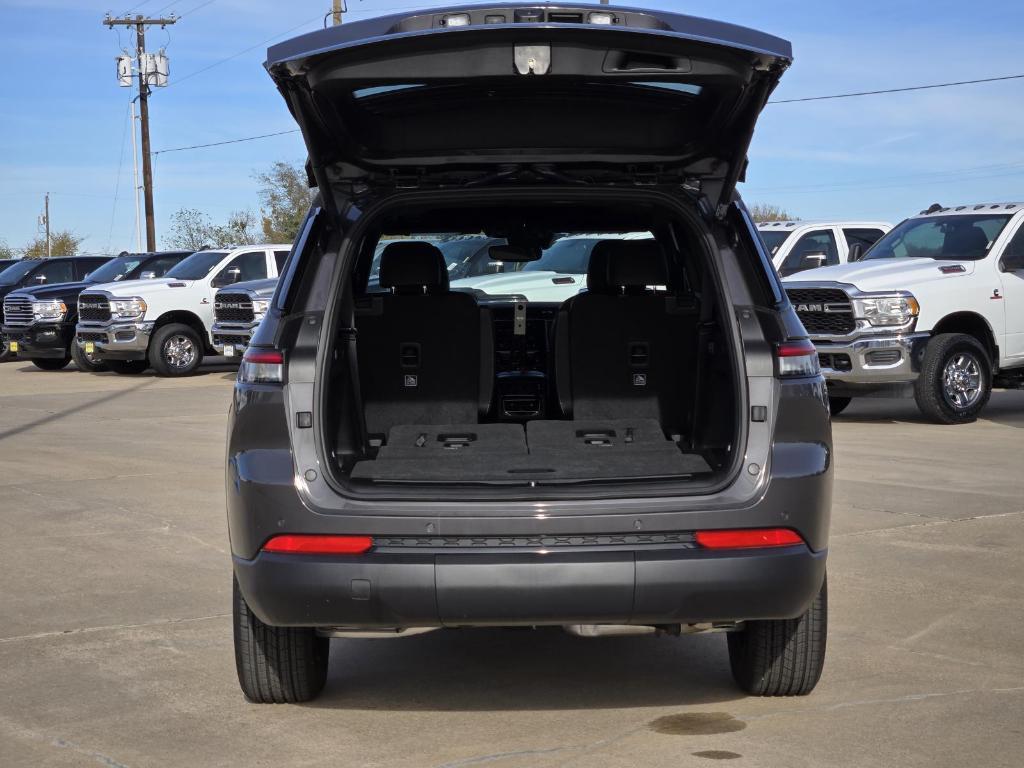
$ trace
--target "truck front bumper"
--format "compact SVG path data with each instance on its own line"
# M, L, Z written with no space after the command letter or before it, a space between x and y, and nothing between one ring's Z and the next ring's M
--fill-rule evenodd
M791 618L801 615L817 594L824 578L827 553L799 545L768 550L708 551L693 547L636 549L595 548L591 551L470 554L379 551L351 558L260 553L251 561L234 556L234 571L245 600L262 622L275 626L378 628L592 624L681 624Z
M12 326L4 325L0 331L9 347L17 346L10 351L17 356L29 359L59 359L67 357L71 331L59 323L36 323L26 326Z
M140 360L146 358L154 324L153 322L131 322L126 321L104 325L79 323L76 330L76 343L88 351L88 344L92 345L92 354L100 359L123 360Z
M218 354L230 357L242 355L247 347L255 330L260 322L255 322L250 324L233 324L215 323L211 330L213 346Z
M831 390L881 387L911 383L918 377L925 346L930 337L930 333L912 333L887 336L864 337L852 340L811 339L818 351L821 368Z

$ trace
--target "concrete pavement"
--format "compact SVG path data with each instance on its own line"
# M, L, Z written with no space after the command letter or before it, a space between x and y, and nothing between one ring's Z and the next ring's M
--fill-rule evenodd
M836 421L837 479L830 564L830 647L823 679L813 695L796 700L742 697L730 681L724 637L577 639L556 631L453 631L395 640L335 640L326 695L309 706L257 706L244 701L234 677L230 619L230 566L223 506L223 437L233 371L209 366L187 380L39 371L18 361L0 365L0 734L0 766L272 766L711 766L839 766L1018 767L1024 759L1024 392L996 392L982 421L946 428L922 422L910 401L857 401Z

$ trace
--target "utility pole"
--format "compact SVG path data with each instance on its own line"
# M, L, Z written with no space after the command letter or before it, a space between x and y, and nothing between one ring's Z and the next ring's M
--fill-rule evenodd
M333 25L340 25L342 22L343 0L333 0Z
M146 246L148 251L156 251L156 241L149 125L148 97L150 80L156 74L146 60L145 41L145 27L155 25L163 27L176 23L177 19L173 14L168 18L146 18L139 14L134 19L127 17L121 19L108 16L102 22L111 29L115 26L135 27L137 36L137 62L138 74L143 183L146 230Z
M44 199L44 212L45 228L46 250L46 257L50 259L51 255L50 218L49 213L49 193L47 192Z

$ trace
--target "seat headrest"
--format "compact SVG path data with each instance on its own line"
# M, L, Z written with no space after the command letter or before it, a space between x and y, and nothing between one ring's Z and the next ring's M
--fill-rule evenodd
M623 241L617 240L602 240L595 244L591 252L586 279L586 285L589 292L598 293L608 293L612 291L612 287L608 280L608 271L609 255L614 249L615 245Z
M983 258L988 248L989 240L985 232L975 225L956 227L946 235L942 250L943 254L954 258L977 259Z
M608 253L607 279L610 286L614 288L623 287L627 289L642 289L647 286L668 284L668 267L664 253L658 241L652 240L632 240L606 241L602 243Z
M449 283L447 265L440 250L431 243L419 241L399 241L388 244L380 255L379 283L382 288L408 289L425 289L432 293L448 291Z

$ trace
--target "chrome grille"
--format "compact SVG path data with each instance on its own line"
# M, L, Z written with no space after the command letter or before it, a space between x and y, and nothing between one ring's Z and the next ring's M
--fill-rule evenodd
M79 320L84 321L94 321L105 322L111 320L111 313L109 300L106 296L100 295L83 293L79 296L78 303L78 312Z
M32 299L26 296L17 296L15 297L8 297L4 300L3 307L3 316L5 325L20 326L26 326L31 324L34 318L32 308Z
M252 299L248 294L240 293L218 293L215 299L215 319L219 322L241 322L246 323L253 322L254 316Z
M853 332L856 326L854 321L852 302L842 289L821 288L787 288L787 294L806 330L810 334L845 335Z

